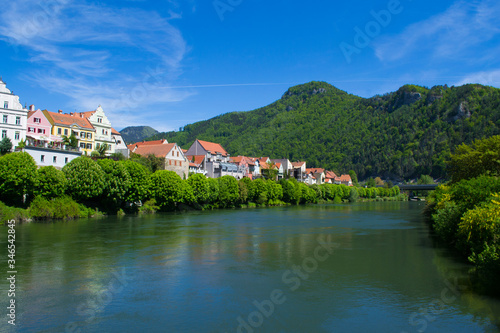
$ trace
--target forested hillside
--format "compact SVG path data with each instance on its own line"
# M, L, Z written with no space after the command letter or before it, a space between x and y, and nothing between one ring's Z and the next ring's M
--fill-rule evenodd
M157 134L150 139L167 138L169 142L176 142L184 148L188 148L196 138L220 143L233 155L284 157L293 160L306 160L308 167L320 167L345 172L351 169L355 170L360 178L378 175L386 178L407 179L428 173L437 178L446 176L446 161L456 146L461 143L470 143L475 139L500 134L500 89L478 85L467 85L458 87L436 86L431 89L407 84L395 92L366 99L346 93L325 82L313 82L290 88L280 99L268 106L249 112L234 112L185 126L183 131Z
M121 130L120 132L122 136L122 137L127 144L129 144L142 141L147 138L159 133L158 131L148 126L136 126L134 127L127 127Z

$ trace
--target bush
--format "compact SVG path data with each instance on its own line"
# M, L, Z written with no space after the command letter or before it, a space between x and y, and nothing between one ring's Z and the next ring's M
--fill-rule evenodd
M218 178L219 188L219 203L220 207L233 207L236 203L239 197L239 190L238 181L234 177L227 175L229 176L225 176Z
M147 199L150 194L149 192L150 186L150 174L148 169L144 166L139 163L135 162L131 160L128 160L121 162L124 165L130 176L130 185L125 195L125 201L132 203L139 202L143 202Z
M105 175L105 183L102 196L106 205L106 209L110 211L114 211L123 204L126 199L126 195L129 191L132 181L127 169L123 163L117 162L110 159L102 159L97 162L101 168Z
M5 224L10 220L15 220L17 224L18 222L27 220L30 218L28 210L20 208L10 207L6 205L2 202L0 200L0 225Z
M37 196L30 205L29 212L32 217L39 220L44 219L71 219L80 217L83 215L87 215L86 209L82 212L80 209L80 205L71 198L69 197L63 197L51 199L47 199L41 196Z
M152 195L158 204L161 210L168 211L176 210L177 204L183 202L183 191L182 180L179 175L172 171L163 170L159 170L154 173L151 177L151 189Z
M194 197L194 201L199 204L202 205L208 202L210 194L210 190L209 183L205 175L201 174L193 174L187 179L187 183L189 184L192 189Z

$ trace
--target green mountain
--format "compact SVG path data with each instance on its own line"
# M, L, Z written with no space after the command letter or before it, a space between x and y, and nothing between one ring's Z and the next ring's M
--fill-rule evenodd
M158 131L148 126L136 126L134 127L127 127L120 131L122 137L128 145L129 144L139 142L144 140L159 133Z
M431 89L413 85L402 86L398 91L368 98L363 98L344 92L325 82L312 82L290 88L279 100L265 107L247 112L232 112L207 120L185 126L182 131L156 134L152 139L165 138L187 148L197 139L221 143L231 155L268 156L276 158L288 158L293 161L306 159L308 167L321 167L342 172L354 169L360 178L379 175L386 178L405 179L417 177L422 174L430 174L437 178L446 176L445 162L455 147L463 142L470 143L475 139L500 134L500 89L478 85L467 85L458 87L436 86Z

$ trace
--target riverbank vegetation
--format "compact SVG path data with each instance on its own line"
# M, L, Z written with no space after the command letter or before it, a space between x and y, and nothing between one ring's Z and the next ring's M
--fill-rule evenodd
M438 238L454 248L474 266L473 271L479 282L491 291L500 295L500 288L496 282L500 269L500 136L495 136L490 138L476 141L470 145L461 144L449 161L451 181L449 184L441 186L429 196L426 211Z
M94 160L88 157L80 157L67 164L62 171L50 166L37 169L34 160L26 153L11 153L0 158L0 199L4 204L0 208L5 211L9 205L23 210L15 212L27 218L40 219L65 219L101 215L103 211L108 214L115 214L123 211L129 213L152 213L158 211L173 211L187 209L207 209L291 205L314 203L328 203L355 202L359 200L405 200L398 187L386 188L366 188L327 184L309 186L294 179L277 181L261 179L251 180L247 178L238 181L234 177L226 176L216 179L208 178L200 174L195 174L184 180L174 172L162 170L153 171L142 164L133 160L119 161L108 159ZM14 210L9 213L0 213L4 216L13 216Z

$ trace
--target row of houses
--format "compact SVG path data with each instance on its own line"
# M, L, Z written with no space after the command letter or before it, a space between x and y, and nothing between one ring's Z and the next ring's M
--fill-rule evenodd
M5 82L0 77L0 108L0 127L1 139L8 137L13 145L13 150L23 142L23 150L32 155L39 166L52 165L58 167L62 167L73 159L84 154L88 154L106 145L106 156L115 153L121 153L128 157L128 149L119 132L114 129L101 106L95 110L86 112L65 114L60 110L53 112L37 109L32 105L28 108L23 106L19 101L19 97L9 90ZM77 142L76 148L70 146L64 139L73 135Z
M173 171L183 178L187 178L190 173L199 173L211 178L218 178L229 175L239 179L246 177L253 179L264 176L275 175L276 179L291 178L310 184L321 184L326 183L352 185L352 181L349 175L338 176L333 172L318 168L306 168L306 161L291 162L287 159L272 159L268 157L254 157L240 156L232 157L220 144L196 139L189 149L184 150L175 143L169 143L166 139L154 141L144 141L128 145L129 150L134 153L143 156L153 155L163 158L165 169Z

